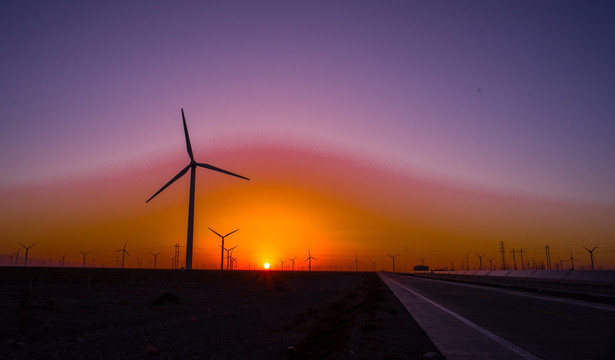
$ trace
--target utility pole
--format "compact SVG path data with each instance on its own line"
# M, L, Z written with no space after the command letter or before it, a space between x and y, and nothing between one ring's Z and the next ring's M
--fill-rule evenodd
M547 270L551 270L551 264L550 249L550 245L545 245L546 259Z
M523 249L520 249L519 251L521 259L521 264L522 270L525 270L523 259Z
M513 258L514 270L517 270L516 261L515 254L515 250L513 247L512 252Z
M469 263L469 257L467 253L466 255L466 270L470 270Z
M506 270L506 263L505 250L504 243L502 240L500 243L501 258L502 270Z

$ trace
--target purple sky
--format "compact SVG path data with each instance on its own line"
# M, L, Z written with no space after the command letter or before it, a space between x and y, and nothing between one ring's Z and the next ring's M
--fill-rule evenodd
M614 6L605 2L525 1L283 1L153 2L11 1L3 3L0 13L0 87L0 186L53 181L77 174L87 176L143 161L150 162L160 155L182 149L179 107L184 107L194 141L218 146L243 141L286 141L316 148L329 147L391 166L475 186L547 196L615 203L615 41Z

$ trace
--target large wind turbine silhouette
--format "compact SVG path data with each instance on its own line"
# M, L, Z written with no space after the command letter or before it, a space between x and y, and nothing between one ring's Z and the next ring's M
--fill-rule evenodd
M224 244L224 239L228 236L234 233L240 229L237 229L223 236L224 235L221 235L214 230L210 228L207 228L211 231L217 235L221 238L221 261L220 270L224 270L224 249L225 251Z
M205 163L199 163L195 161L190 141L184 114L183 107L181 110L184 130L187 150L190 159L190 163L146 201L147 203L178 179L182 177L190 169L190 189L189 198L188 221L186 252L186 269L192 269L193 241L194 215L195 185L196 167L201 167L244 179L249 180L248 178L242 176Z

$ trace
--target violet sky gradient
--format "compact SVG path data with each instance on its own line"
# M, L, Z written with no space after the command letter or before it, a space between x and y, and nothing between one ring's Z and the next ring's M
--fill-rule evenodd
M160 155L182 149L179 109L184 107L194 141L228 146L251 138L302 144L307 147L329 147L380 163L473 186L559 198L615 203L615 28L613 3L570 1L167 1L6 1L0 12L0 87L0 187L58 181L73 175L92 176L142 161L152 162Z

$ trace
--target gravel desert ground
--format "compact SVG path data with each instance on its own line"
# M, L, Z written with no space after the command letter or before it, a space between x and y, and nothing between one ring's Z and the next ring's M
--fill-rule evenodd
M2 325L0 332L0 357L4 359L291 359L443 359L441 355L422 330L375 273L347 272L203 271L125 269L33 268L0 267L0 318Z

